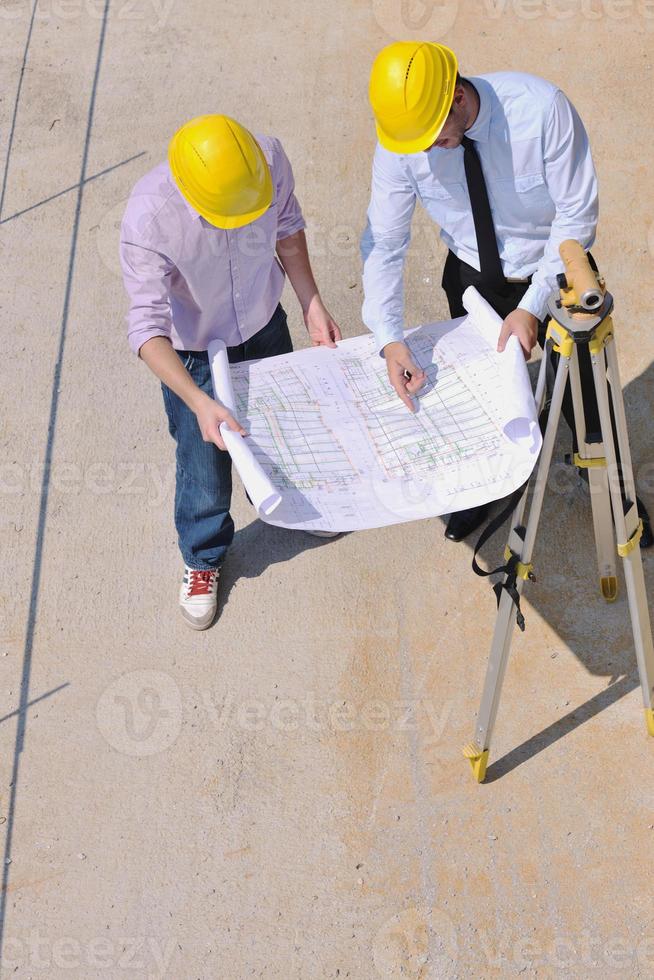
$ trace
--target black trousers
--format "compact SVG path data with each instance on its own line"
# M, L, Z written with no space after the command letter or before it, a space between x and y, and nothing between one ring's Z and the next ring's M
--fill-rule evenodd
M445 263L442 279L442 286L446 293L452 319L467 314L462 302L463 291L472 284L502 319L517 308L529 285L529 281L522 283L506 282L504 289L499 293L482 283L480 272L462 261L450 250ZM578 346L579 370L584 407L586 442L601 442L601 428L590 355L587 345ZM574 420L574 412L569 380L564 395L562 408L563 414L572 432L574 453L578 450ZM538 343L544 348L546 332L549 316L539 323ZM619 462L619 456L612 405L611 415L616 453ZM559 355L552 351L551 358L552 369L556 370ZM590 265L596 269L595 261L589 254Z

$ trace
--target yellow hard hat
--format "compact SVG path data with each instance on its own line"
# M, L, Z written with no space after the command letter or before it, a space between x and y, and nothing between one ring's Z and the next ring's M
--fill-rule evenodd
M225 229L241 227L257 219L269 208L274 193L270 169L260 146L251 133L230 117L223 115L204 115L189 121L176 132L169 145L168 160L171 171L179 190L194 209L212 225Z
M457 60L455 54L444 45L425 42L396 42L387 46L377 55L371 71L369 97L375 115L378 138L383 147L396 153L413 153L428 149L436 140L445 122L452 104L457 74Z

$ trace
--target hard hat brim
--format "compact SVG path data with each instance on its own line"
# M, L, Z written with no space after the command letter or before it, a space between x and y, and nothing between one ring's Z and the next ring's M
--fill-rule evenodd
M260 208L252 212L241 215L235 215L229 216L216 214L205 210L187 198L192 207L209 223L216 227L226 230L231 230L246 226L256 220L268 211L272 203L273 195L272 179L268 177L264 201L264 205Z
M449 92L449 98L436 107L433 118L428 128L418 137L411 139L398 139L381 126L377 118L375 122L377 135L380 143L385 149L397 154L407 154L423 152L430 148L437 139L447 119L453 102L458 66L456 54L444 45L435 45L425 42L425 46L439 49L439 55L444 59L446 68L452 80Z
M180 193L192 208L211 225L226 230L231 230L246 226L259 218L270 208L273 198L273 183L270 168L259 146L258 150L265 166L264 173L264 183L261 195L261 206L252 211L234 215L226 215L211 210L202 205L193 192L181 181L179 163L177 157L178 150L176 136L169 143L168 156L168 164L175 183Z

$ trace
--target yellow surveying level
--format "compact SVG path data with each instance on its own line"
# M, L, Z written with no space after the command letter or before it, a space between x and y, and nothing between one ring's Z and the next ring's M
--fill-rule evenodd
M580 243L570 240L561 243L560 252L566 271L558 277L559 292L551 295L548 311L551 318L547 330L547 345L559 354L547 423L537 470L513 511L503 581L497 589L499 599L497 616L474 740L463 748L478 783L485 779L489 749L508 659L516 612L522 621L518 603L526 580L534 581L532 557L567 381L569 377L578 449L574 456L575 465L588 471L601 594L609 603L617 597L616 552L622 558L637 661L649 735L654 735L654 652L639 543L643 526L639 518L612 319L613 297L606 291L604 281L592 268ZM589 352L601 428L601 441L589 441L584 425L584 405L579 370L579 349L585 346ZM541 363L535 396L539 414L545 406L548 352L547 348ZM532 497L526 526L524 520L528 495ZM611 420L611 407L615 418L615 442ZM622 490L618 474L618 458L622 469Z

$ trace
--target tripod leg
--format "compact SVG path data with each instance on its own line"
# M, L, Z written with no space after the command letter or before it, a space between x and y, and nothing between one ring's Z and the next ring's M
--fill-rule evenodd
M574 462L576 466L587 470L597 555L601 594L606 601L613 601L617 598L618 590L610 494L604 447L602 442L588 442L585 427L585 416L579 371L578 346L575 346L570 365L570 383L573 405L578 451L575 455Z
M607 346L601 351L590 348L601 423L609 472L614 478L609 481L618 546L618 554L622 557L639 674L649 735L654 735L654 649L639 542L643 527L637 512L636 494L615 342L609 334ZM610 418L609 397L605 365L611 382L611 401L613 406L622 471L625 499L623 503L617 476L617 463Z
M618 591L618 583L615 557L615 545L613 532L609 485L606 467L602 466L589 469L589 483L596 549L601 593L606 602L612 602L617 599Z
M507 591L502 589L500 598L480 707L473 741L464 747L464 756L470 760L475 780L484 782L490 746L510 650L510 646L516 617L515 605ZM509 547L513 553L519 555L523 568L530 565L547 482L569 369L569 356L562 355L559 360L546 429L535 479L533 483L533 492L527 525L522 534L516 528L521 524L527 497L532 487L531 481L512 518L512 527L509 537ZM516 589L520 595L524 584L524 576L519 576L516 582ZM541 374L547 369L545 356L541 366Z

